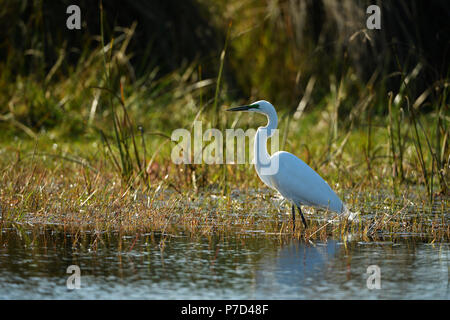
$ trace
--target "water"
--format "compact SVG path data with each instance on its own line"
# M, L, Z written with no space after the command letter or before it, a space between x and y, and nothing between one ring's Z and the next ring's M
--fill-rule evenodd
M182 233L163 236L157 233L134 235L121 235L117 233L94 234L88 232L71 234L54 227L29 227L17 226L3 227L0 236L0 299L446 299L450 299L449 270L449 244L425 244L411 237L402 240L374 242L342 242L335 240L311 243L276 236L239 234L189 237ZM67 268L71 265L79 265L81 273L81 289L67 289ZM369 275L366 268L376 264L380 269L380 289L368 289L367 284Z

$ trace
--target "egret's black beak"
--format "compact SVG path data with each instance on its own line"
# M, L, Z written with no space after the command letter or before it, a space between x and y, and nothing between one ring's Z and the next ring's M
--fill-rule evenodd
M250 105L240 106L228 109L225 111L246 111L251 109L255 109L259 107L257 104L253 104L255 105Z

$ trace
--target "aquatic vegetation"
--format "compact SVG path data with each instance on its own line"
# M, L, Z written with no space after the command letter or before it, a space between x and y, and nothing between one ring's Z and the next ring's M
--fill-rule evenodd
M292 222L289 218L290 208L269 190L260 187L256 177L239 188L232 188L224 195L218 185L196 191L188 190L190 185L183 186L183 177L170 176L180 168L174 166L166 176L149 188L145 186L129 187L113 171L103 170L109 163L101 159L97 164L84 165L80 163L37 154L25 157L18 151L14 159L7 155L9 162L2 165L0 188L1 214L1 224L38 224L58 226L72 232L87 230L98 232L117 231L132 234L154 231L170 234L181 230L193 237L210 234L223 233L263 234L311 240L318 239L325 240L329 237L343 239L347 238L368 240L405 237L418 237L427 242L441 242L450 240L448 197L435 197L433 203L429 203L425 191L419 193L415 185L407 186L396 195L391 192L388 186L380 184L371 191L367 188L339 189L343 199L352 210L362 213L351 226L343 222L327 224L335 215L330 212L318 211L311 214L313 209L304 206L305 215L310 222L306 231L299 221L296 232L292 234ZM172 185L177 185L178 192Z

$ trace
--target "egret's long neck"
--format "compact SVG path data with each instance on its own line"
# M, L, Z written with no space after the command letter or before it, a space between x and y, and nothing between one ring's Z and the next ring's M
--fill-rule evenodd
M255 136L254 146L254 150L255 164L257 167L261 165L268 165L270 161L270 156L267 150L267 139L271 137L275 132L274 130L277 128L277 124L278 120L277 115L275 110L274 110L267 113L266 115L268 118L268 124L264 127L259 127Z

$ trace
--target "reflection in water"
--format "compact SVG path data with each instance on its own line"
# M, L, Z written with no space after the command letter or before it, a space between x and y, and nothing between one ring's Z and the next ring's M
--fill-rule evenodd
M317 274L324 274L327 270L328 263L335 255L339 248L335 240L330 240L326 243L312 244L301 242L293 242L281 248L273 255L264 258L260 263L261 268L257 273L256 279L258 295L263 296L272 292L278 292L279 298L283 297L287 298L294 292L301 295L306 282Z
M449 299L449 244L428 245L410 240L397 243L385 242L360 243L356 242L343 243L331 240L325 243L318 242L314 244L291 240L238 234L191 238L182 235L167 237L162 248L160 234L153 233L130 236L110 233L100 234L85 233L71 234L44 228L24 228L17 226L13 228L2 228L0 235L0 299L231 299L409 299L413 298ZM381 290L369 290L366 285L368 265L378 265L381 270ZM67 290L66 282L69 275L66 271L69 265L78 265L81 270L81 290Z

